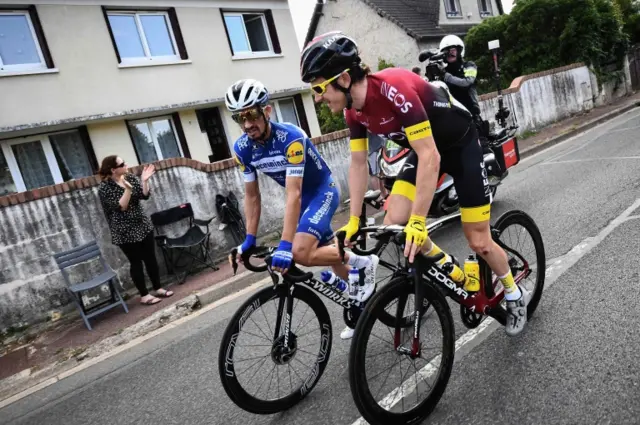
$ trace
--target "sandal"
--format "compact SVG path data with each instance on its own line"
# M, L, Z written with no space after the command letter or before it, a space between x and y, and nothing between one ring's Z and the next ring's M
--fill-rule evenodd
M162 300L156 297L151 297L153 298L150 298L145 301L141 301L141 304L144 305L153 305L158 303L162 301Z
M157 291L156 292L156 296L166 298L170 297L174 295L173 291L162 289ZM163 291L164 292L159 292L159 291Z

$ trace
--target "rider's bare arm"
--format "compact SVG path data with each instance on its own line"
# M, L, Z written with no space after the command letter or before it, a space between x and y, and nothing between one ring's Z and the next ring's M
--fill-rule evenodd
M405 129L409 142L416 153L418 157L418 162L416 180L416 193L412 208L412 214L424 217L427 215L436 188L439 171L440 159L440 155L438 151L434 140L431 134L431 130L429 121L425 121Z
M301 207L302 187L303 177L287 177L285 182L286 192L286 202L282 235L281 239L292 243L296 232Z
M257 179L253 181L245 183L245 193L244 208L247 221L246 226L247 234L257 235L261 211L261 194L259 188L258 180Z
M367 138L361 139L351 139L351 161L349 169L350 211L350 216L360 217L365 191L367 190L369 178L368 163L368 149Z

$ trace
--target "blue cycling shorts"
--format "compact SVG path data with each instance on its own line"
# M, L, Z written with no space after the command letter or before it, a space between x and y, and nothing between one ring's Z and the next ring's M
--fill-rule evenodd
M329 179L312 193L302 194L301 211L297 232L307 233L313 235L320 241L320 246L333 240L333 231L331 225L331 220L339 205L339 191L333 179Z

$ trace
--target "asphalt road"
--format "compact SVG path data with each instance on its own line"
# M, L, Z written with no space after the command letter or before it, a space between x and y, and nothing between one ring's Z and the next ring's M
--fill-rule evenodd
M508 209L522 209L534 218L542 232L547 256L548 285L533 320L521 336L511 339L494 322L458 352L449 385L437 408L425 423L438 424L516 423L520 424L639 423L640 406L638 361L640 357L640 307L633 298L639 277L640 229L639 211L629 209L640 196L640 146L636 141L640 123L640 110L636 109L569 141L527 159L517 166L499 189L492 213L493 221ZM323 424L352 425L360 416L351 398L346 361L349 345L338 338L343 326L341 310L328 304L334 329L331 358L321 381L305 401L285 413L262 417L239 410L229 399L220 385L217 369L218 345L230 317L246 297L240 297L120 354L31 395L0 410L0 423L31 424L291 424ZM459 226L450 226L434 237L443 249L463 257L469 252ZM455 308L456 338L466 333Z

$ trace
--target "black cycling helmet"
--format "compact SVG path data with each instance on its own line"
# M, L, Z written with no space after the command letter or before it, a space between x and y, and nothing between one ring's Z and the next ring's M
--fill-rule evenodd
M348 69L352 69L360 66L361 60L356 42L351 38L339 31L333 31L318 36L311 40L305 47L302 52L300 64L300 71L302 80L307 83L318 77L328 79L343 72ZM350 93L350 87L345 89L332 81L332 85L345 93L347 97L347 109L350 109L352 101Z
M301 76L303 81L307 83L318 77L322 77L326 79L330 78L338 74L351 67L360 63L360 59L357 45L354 40L339 31L333 31L318 36L309 42L302 52L300 67Z

